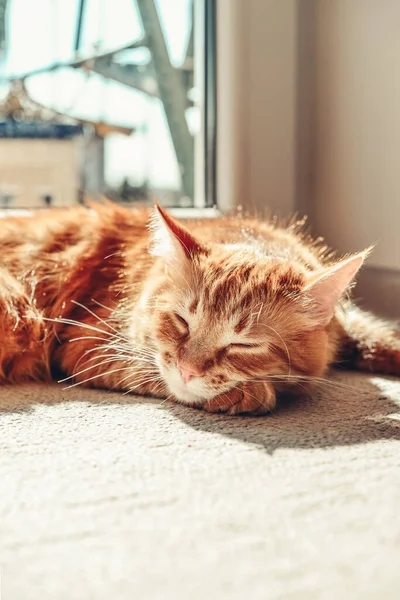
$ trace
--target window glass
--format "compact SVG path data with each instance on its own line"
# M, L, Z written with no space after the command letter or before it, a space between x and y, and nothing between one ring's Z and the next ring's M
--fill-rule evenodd
M1 160L7 155L11 140L18 140L21 156L12 166L14 176L18 179L17 171L27 171L26 156L36 149L36 186L51 187L65 204L73 204L87 197L99 198L104 194L122 203L152 202L155 194L166 206L192 206L194 201L195 180L194 139L200 134L202 95L204 90L194 89L195 12L192 0L13 0L9 0L6 15L6 52L3 60L2 99L0 103L0 176L5 175L8 167ZM25 193L24 205L31 203ZM70 185L64 181L69 172Z

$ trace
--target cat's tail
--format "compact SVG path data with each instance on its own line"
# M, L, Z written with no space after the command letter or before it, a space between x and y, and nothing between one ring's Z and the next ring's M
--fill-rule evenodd
M340 327L340 336L341 342L337 365L343 368L356 369L369 372L400 376L400 333L396 325L377 318L369 313L349 303L338 316Z

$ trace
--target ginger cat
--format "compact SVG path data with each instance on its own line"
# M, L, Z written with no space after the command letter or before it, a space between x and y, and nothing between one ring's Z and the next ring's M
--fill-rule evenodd
M166 398L214 412L263 414L275 407L277 393L287 390L297 391L321 379L330 365L339 362L350 368L400 375L400 343L398 334L387 324L358 309L343 299L370 250L332 262L325 250L303 236L295 223L283 229L257 220L222 218L179 223L158 206L149 229L149 210L131 210L110 203L35 214L31 217L4 218L0 222L0 246L2 258L0 268L0 381L49 380L63 372L62 381Z

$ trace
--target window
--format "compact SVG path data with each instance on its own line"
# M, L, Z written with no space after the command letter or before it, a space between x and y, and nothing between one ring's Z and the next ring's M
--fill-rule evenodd
M61 194L66 204L74 204L86 194L99 197L104 194L121 203L152 202L154 195L166 206L205 206L214 204L215 87L214 0L53 0L9 0L7 13L5 74L11 83L3 86L3 100L0 107L5 122L24 121L24 127L4 127L4 132L26 139L26 147L34 135L46 138L47 146L59 154L59 163L63 169L75 170L78 183L75 188ZM43 203L52 206L53 197L43 196Z

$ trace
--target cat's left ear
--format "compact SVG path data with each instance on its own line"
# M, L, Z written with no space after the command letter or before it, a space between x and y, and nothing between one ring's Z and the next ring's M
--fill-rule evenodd
M156 216L152 223L153 243L152 250L152 254L165 258L169 262L177 262L179 263L191 261L197 255L203 254L208 256L209 250L204 246L183 226L172 217L160 206L156 202Z
M310 274L308 278L308 282L304 290L314 306L316 311L316 315L320 323L325 326L331 321L337 303L351 284L371 249L365 251L343 260L330 268L317 271Z

